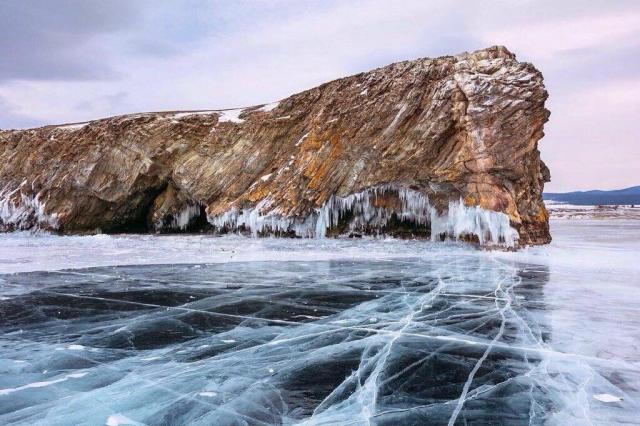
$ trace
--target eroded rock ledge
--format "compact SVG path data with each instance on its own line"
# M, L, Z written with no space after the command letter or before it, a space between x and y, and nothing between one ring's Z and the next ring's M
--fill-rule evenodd
M272 104L233 110L142 113L74 124L26 130L0 131L0 231L40 228L64 233L148 231L169 232L209 229L216 232L243 231L255 235L270 234L312 237L335 235L385 234L436 238L463 238L491 244L540 244L549 242L548 216L540 196L549 175L536 147L550 113L543 107L547 97L541 73L529 63L520 63L505 47L493 47L480 51L438 58L407 61L330 82Z

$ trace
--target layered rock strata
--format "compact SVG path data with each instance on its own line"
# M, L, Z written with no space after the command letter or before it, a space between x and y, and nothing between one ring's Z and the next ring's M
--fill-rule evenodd
M146 231L169 232L204 230L311 237L338 235L385 234L439 239L462 238L488 244L520 245L549 243L548 216L540 194L550 175L536 148L549 114L544 105L547 97L541 73L531 64L519 62L505 47L493 47L471 53L402 62L330 82L271 104L232 110L142 113L73 124L25 130L0 131L0 231L41 228L62 233Z

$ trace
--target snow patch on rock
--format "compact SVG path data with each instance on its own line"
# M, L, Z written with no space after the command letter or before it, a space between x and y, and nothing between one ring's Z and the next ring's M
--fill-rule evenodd
M243 123L245 119L241 119L240 116L243 113L244 109L232 109L228 110L218 111L220 114L218 118L218 122L224 122Z
M68 130L73 131L78 130L86 126L91 122L83 122L79 123L76 123L65 125L60 126L56 126L56 129L63 130Z
M260 108L259 107L258 111L269 112L273 110L278 107L280 102L278 101L272 103L266 104Z
M218 111L212 110L203 110L201 111L192 111L177 113L172 116L174 119L178 119L183 118L188 116L203 115L210 115L217 112Z

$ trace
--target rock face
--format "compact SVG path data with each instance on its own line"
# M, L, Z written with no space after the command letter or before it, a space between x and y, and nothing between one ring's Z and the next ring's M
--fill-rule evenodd
M321 85L272 104L235 110L141 113L76 124L0 132L0 230L42 228L63 233L149 231L167 232L209 229L218 232L241 231L246 233L309 236L378 234L426 236L434 239L463 238L489 244L540 244L549 242L548 217L541 196L544 182L549 181L549 173L536 148L549 114L544 105L547 96L541 73L529 63L520 63L505 47L494 47L472 53L402 62Z

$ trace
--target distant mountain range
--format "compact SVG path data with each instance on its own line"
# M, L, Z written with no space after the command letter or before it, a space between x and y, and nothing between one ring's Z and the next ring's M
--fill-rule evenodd
M633 187L617 190L604 191L600 190L583 191L579 191L563 193L543 193L543 199L567 203L577 205L622 205L633 204L640 205L640 186Z

